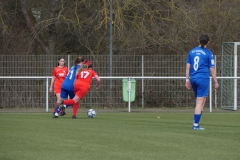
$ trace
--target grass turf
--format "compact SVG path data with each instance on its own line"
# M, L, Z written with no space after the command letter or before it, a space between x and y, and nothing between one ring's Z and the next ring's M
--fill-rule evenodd
M150 160L154 159L169 160L225 160L227 159L236 160L240 159L240 118L239 113L204 113L201 120L201 126L207 129L203 131L197 131L191 130L193 114L189 113L98 113L94 119L87 118L86 114L78 113L78 119L72 119L70 114L53 120L51 113L0 113L0 159L3 160L66 160L75 160L79 159L84 160L94 159L103 160Z

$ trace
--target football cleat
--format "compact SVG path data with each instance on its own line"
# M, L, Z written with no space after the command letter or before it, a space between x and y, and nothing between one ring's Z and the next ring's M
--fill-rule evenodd
M60 116L62 116L66 115L65 108L62 104L61 107L61 111Z
M58 115L60 114L56 113L53 115L53 118L58 118Z
M192 130L205 130L205 128L201 128L200 126L194 126L193 125Z
M58 118L58 116L54 115L53 114L53 118Z
M76 116L72 116L72 119L76 119Z

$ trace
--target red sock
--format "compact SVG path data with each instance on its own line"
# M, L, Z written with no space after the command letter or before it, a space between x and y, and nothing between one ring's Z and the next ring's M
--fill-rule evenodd
M75 101L71 99L67 100L65 100L64 99L63 104L70 106L75 104Z
M73 105L73 116L76 116L79 106L79 103L77 103Z

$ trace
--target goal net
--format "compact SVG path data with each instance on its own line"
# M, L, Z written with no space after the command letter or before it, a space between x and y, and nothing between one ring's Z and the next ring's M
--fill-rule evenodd
M221 65L222 63L221 70L221 77L236 77L239 75L238 72L239 71L238 67L238 63L240 58L238 58L239 56L237 54L240 48L240 42L224 42L222 45L222 60ZM220 86L221 90L221 108L226 109L233 110L237 110L239 102L237 95L237 90L239 90L238 83L240 80L234 79L229 79L222 79L220 80L221 82Z

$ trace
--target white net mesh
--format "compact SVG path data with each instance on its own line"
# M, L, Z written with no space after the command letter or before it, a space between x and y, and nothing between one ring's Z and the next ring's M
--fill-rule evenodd
M221 73L221 77L234 77L234 71L237 69L239 73L239 69L235 68L234 65L234 42L224 42L222 46L222 54ZM233 109L234 105L234 79L221 79L221 108L226 109ZM237 51L240 47L240 46L237 46ZM238 59L237 61L239 61ZM237 86L239 86L238 84Z

